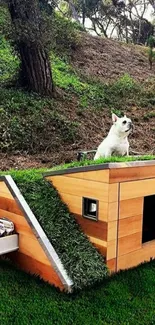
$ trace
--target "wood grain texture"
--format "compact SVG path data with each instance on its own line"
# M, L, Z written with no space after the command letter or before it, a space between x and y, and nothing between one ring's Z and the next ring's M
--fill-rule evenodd
M118 256L125 255L123 254L128 254L130 252L138 250L142 247L142 232L138 232L118 239Z
M71 213L82 215L82 197L64 193L63 194L62 192L58 194L60 194L61 198L67 205ZM99 203L99 210L98 219L102 221L107 221L108 217L108 203L100 200Z
M108 227L107 225L108 230L107 230L108 232L107 237L107 241L109 241L113 240L117 238L118 222L116 221L110 221L112 222L108 222Z
M142 232L142 225L143 217L142 215L138 215L138 216L129 217L129 218L120 219L119 221L118 238L130 235L138 232Z
M106 259L107 261L112 259L115 258L116 258L117 253L116 248L117 250L117 238L116 240L112 240L108 242L107 243L107 248Z
M21 269L24 271L33 275L36 275L43 279L44 281L48 282L53 285L54 285L62 290L64 289L64 287L59 277L55 271L51 266L47 265L46 265L31 257L26 255L19 252L15 252L10 254L9 253L9 258Z
M108 202L109 188L109 184L105 183L98 182L86 180L64 176L58 175L60 176L47 177L48 181L51 181L56 188L59 192L59 193L72 194L76 195L74 196L86 197L100 200L104 202Z
M142 197L155 194L155 177L154 179L150 179L138 181L135 181L123 183L120 184L120 200L126 200L128 199Z
M90 180L98 182L109 183L109 171L108 169L106 170L89 171L88 171L76 173L67 174L64 176L75 178L79 178L87 180Z
M19 215L23 215L23 213L14 199L11 199L3 197L0 196L0 209L6 210L6 211L14 213Z
M96 237L88 236L89 240L93 243L100 245L100 246L107 247L107 242L97 238Z
M34 235L24 216L18 215L11 212L5 211L7 210L0 209L0 217L6 217L10 219L14 224L15 228L15 232L26 235L33 238L34 236Z
M81 217L81 215L75 215L75 217L77 221L80 225L85 234L91 237L94 237L102 240L105 241L107 240L107 223L103 221L98 221L98 222Z
M110 169L109 176L109 182L112 183L123 182L137 180L150 178L154 178L155 176L155 165L151 165L153 166L134 167L118 168Z
M138 250L118 257L117 267L117 271L121 269L127 269L136 266L141 263L145 261L149 261L151 257L152 258L155 258L155 239L154 241L148 242L148 243L143 245L141 249Z
M8 198L13 199L13 197L7 186L4 181L0 181L0 195L1 197L5 197Z
M20 234L19 232L19 252L23 253L24 255L29 256L38 261L41 262L46 265L51 265L51 264L43 250L40 244L34 235L34 237L30 237L26 235Z
M107 247L101 246L98 244L93 243L93 244L98 251L99 251L102 256L106 257L107 249Z
M119 219L127 218L130 217L140 215L144 214L143 213L143 204L144 198L142 197L138 197L138 198L126 200L120 201L119 212Z
M109 184L109 188L108 191L109 189L108 198L108 202L117 202L118 200L119 185L118 183L114 184Z
M107 265L111 273L112 273L116 272L116 261L117 263L116 258L114 258L112 259L107 261Z
M108 204L108 222L117 220L118 218L118 199L116 202L112 202Z

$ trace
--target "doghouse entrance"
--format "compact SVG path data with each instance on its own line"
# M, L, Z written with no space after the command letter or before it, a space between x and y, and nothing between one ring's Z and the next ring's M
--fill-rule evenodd
M150 195L152 196L148 196L144 197L143 217L143 222L142 239L142 243L144 243L155 239L155 195Z

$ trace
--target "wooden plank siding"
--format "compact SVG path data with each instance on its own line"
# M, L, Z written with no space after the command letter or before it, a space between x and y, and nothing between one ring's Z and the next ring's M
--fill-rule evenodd
M91 241L106 258L107 266L114 272L122 269L131 267L150 259L155 253L153 250L155 243L151 242L143 245L142 240L143 208L144 196L155 194L155 165L146 166L128 167L124 164L119 168L109 168L109 170L86 171L70 174L47 176L48 181L52 182L59 192L62 199L68 206L70 210L74 215L84 231ZM86 197L98 200L99 204L98 222L93 221L82 217L82 197Z
M138 198L155 194L155 178L151 178L153 179L141 180L140 180L129 182L121 183L120 186L120 200L124 200Z
M109 183L119 183L131 181L141 180L150 179L155 177L155 163L154 165L146 166L129 167L117 168L113 168L109 170Z
M65 176L73 178L78 178L88 180L97 181L95 182L109 183L109 169L105 169L107 170L90 171L75 173L70 174L66 174Z
M118 183L112 184L108 184L109 176L109 171L105 170L105 171L96 171L77 173L62 175L49 176L45 178L54 185L58 191L62 200L66 203L69 209L74 215L77 221L80 225L83 231L88 237L89 239L99 251L103 255L105 256L107 261L112 260L116 258L117 229L118 211L118 201L119 185ZM98 221L91 220L83 217L82 214L82 198L85 197L95 199L99 201L98 212ZM113 263L112 269L115 270L116 263Z
M121 269L127 269L131 267L136 266L141 263L145 261L149 261L151 257L155 257L155 251L153 250L155 247L155 241L151 241L142 245L142 235L143 215L143 211L144 197L155 194L155 177L150 179L143 179L133 181L129 181L120 183L120 199L119 210L118 233L117 260L117 271ZM142 173L144 172L144 177L154 174L154 166L150 166L148 171L142 167L141 167L139 172L137 172L137 177L142 177Z

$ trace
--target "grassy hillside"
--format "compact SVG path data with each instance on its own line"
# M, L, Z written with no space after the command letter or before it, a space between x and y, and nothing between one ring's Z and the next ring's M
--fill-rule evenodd
M136 325L150 325L155 323L155 293L154 289L155 285L155 260L150 263L145 264L135 269L123 272L104 282L103 284L71 296L60 293L50 286L23 273L4 263L0 262L0 290L1 294L0 305L0 318L2 323L6 325L15 324L22 324L26 325L30 324L37 325L82 325Z
M30 94L10 85L15 78L19 65L19 61L11 44L5 35L6 13L0 10L0 52L1 58L0 69L0 158L3 168L32 166L45 164L50 167L54 164L58 164L75 160L77 151L83 149L95 149L109 130L111 123L111 112L113 111L120 115L124 113L131 117L134 123L134 134L130 137L131 149L142 154L154 154L154 127L155 81L147 66L147 57L143 48L123 45L117 42L90 36L83 32L80 35L80 41L73 51L72 49L69 56L57 57L57 51L51 53L51 63L56 90L56 95L54 99L40 97L35 94ZM136 78L139 70L142 78ZM117 70L121 71L116 75ZM5 154L9 154L6 159Z

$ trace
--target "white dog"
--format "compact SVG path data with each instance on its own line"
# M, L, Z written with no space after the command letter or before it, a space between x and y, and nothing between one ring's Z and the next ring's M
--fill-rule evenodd
M133 125L130 119L125 116L120 118L116 115L112 113L112 118L113 124L107 136L102 142L99 146L95 155L94 160L98 159L102 157L111 157L112 155L119 156L129 155L129 147L128 136L131 132L133 129Z

